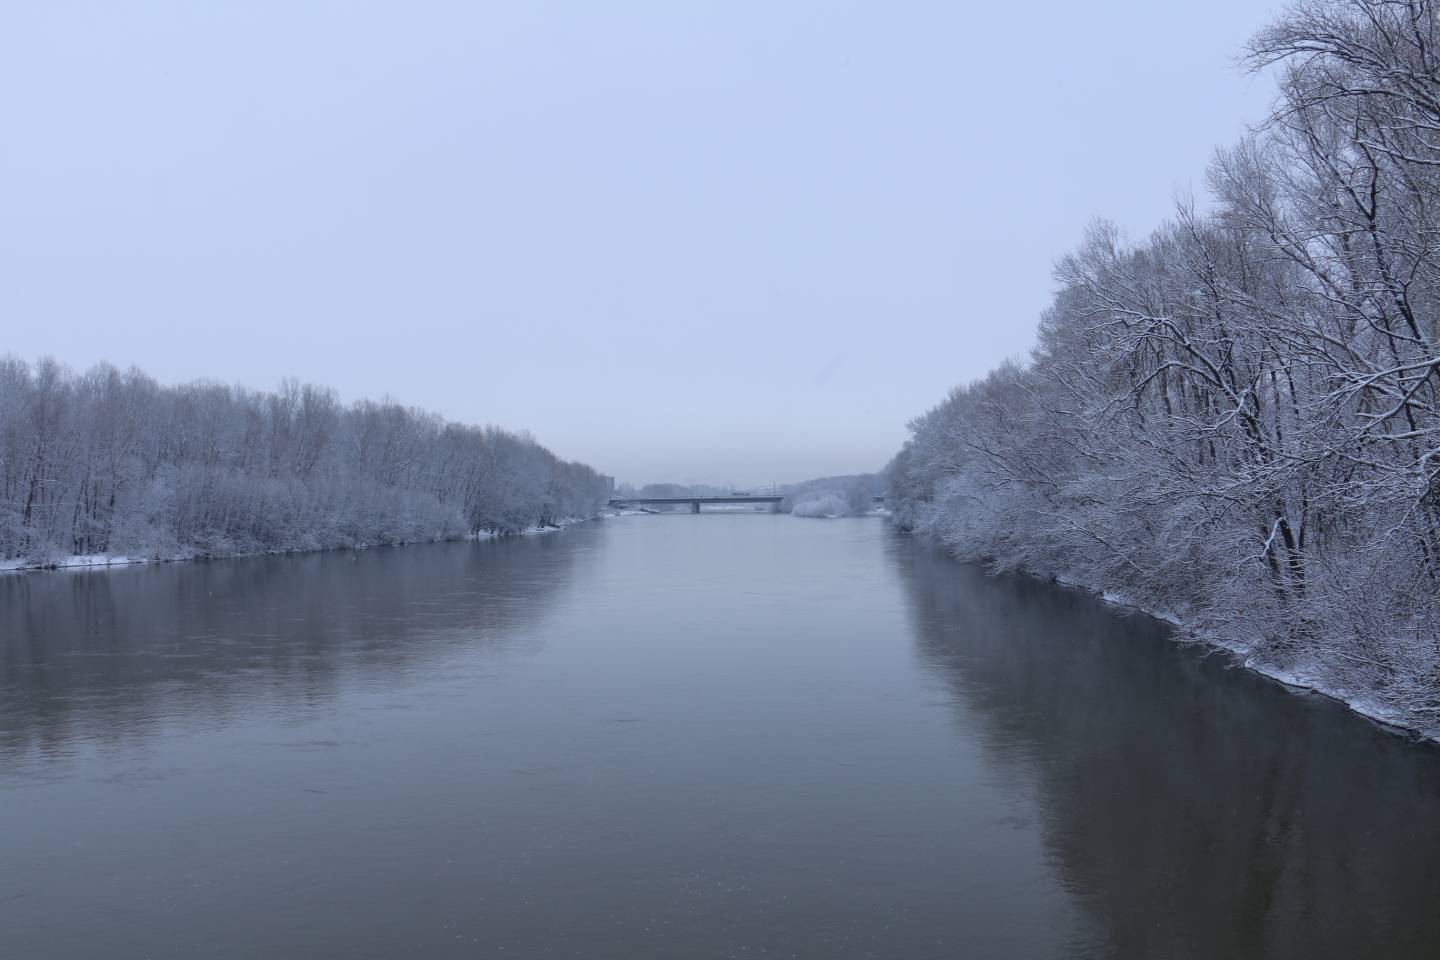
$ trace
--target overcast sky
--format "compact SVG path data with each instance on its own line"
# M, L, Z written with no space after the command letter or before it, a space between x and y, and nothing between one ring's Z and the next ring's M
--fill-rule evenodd
M1270 102L1268 82L1242 76L1232 58L1267 17L1265 2L717 2L67 3L8 4L0 15L0 353L140 366L166 383L206 378L271 388L287 375L335 386L345 400L389 395L457 420L528 429L555 451L631 481L779 482L880 468L905 438L904 422L1006 356L1024 354L1052 290L1051 266L1096 215L1139 237L1167 215L1178 192L1200 189L1211 150L1236 139Z

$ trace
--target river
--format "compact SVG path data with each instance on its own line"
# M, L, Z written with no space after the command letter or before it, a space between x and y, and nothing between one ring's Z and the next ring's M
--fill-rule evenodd
M0 577L0 955L18 960L298 957L862 958L1048 958L1437 957L1440 947L1440 751L1385 733L1323 698L1305 697L1169 639L1163 626L1051 584L984 576L873 518L830 521L722 513L609 519L535 538Z

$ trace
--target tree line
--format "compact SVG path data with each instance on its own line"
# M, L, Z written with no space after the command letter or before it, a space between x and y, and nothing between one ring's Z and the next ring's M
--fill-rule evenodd
M1209 204L1180 203L1174 217L1141 242L1125 242L1109 224L1096 224L1056 269L1058 289L1027 363L1007 362L978 382L955 388L940 404L910 424L910 439L888 468L890 504L901 524L932 533L967 559L1079 581L1182 616L1188 634L1227 641L1273 672L1288 671L1399 723L1440 731L1440 365L1436 323L1440 281L1440 29L1433 4L1422 0L1302 0L1253 39L1246 53L1251 68L1275 72L1279 90L1271 116L1242 143L1216 153L1208 174Z
M78 374L49 358L31 365L13 356L0 358L0 558L45 565L67 555L121 554L148 558L214 556L449 539L485 532L503 534L596 514L607 492L607 480L585 464L563 461L526 434L465 425L390 400L343 405L332 389L288 380L274 393L206 382L164 387L141 372L102 365Z
M884 478L877 474L868 473L818 478L786 486L785 498L779 506L779 511L802 517L825 517L862 516L875 510L875 497L884 492Z

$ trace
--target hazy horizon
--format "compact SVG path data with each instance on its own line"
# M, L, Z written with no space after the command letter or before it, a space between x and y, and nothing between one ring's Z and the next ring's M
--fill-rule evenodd
M1006 357L1024 354L1052 290L1050 266L1098 215L1141 237L1168 215L1176 194L1200 188L1210 153L1260 118L1272 89L1236 70L1232 60L1271 6L1230 2L1187 10L1047 4L1016 25L1013 12L924 3L892 7L732 4L484 7L465 4L260 6L55 4L12 10L2 38L0 188L0 307L11 320L0 350L32 360L46 353L81 370L99 361L141 368L166 384L204 379L270 389L289 376L335 388L346 401L387 396L456 420L528 431L556 452L629 482L765 484L879 469L904 440L906 420Z

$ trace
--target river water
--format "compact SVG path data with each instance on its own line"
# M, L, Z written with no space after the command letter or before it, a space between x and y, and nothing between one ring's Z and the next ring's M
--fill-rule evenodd
M1440 753L1381 731L1323 699L1303 697L1168 640L1160 625L1049 584L987 577L872 519L822 521L768 515L707 514L609 519L537 538L0 578L0 955L7 958L558 957L1050 958L1433 957L1440 955Z

